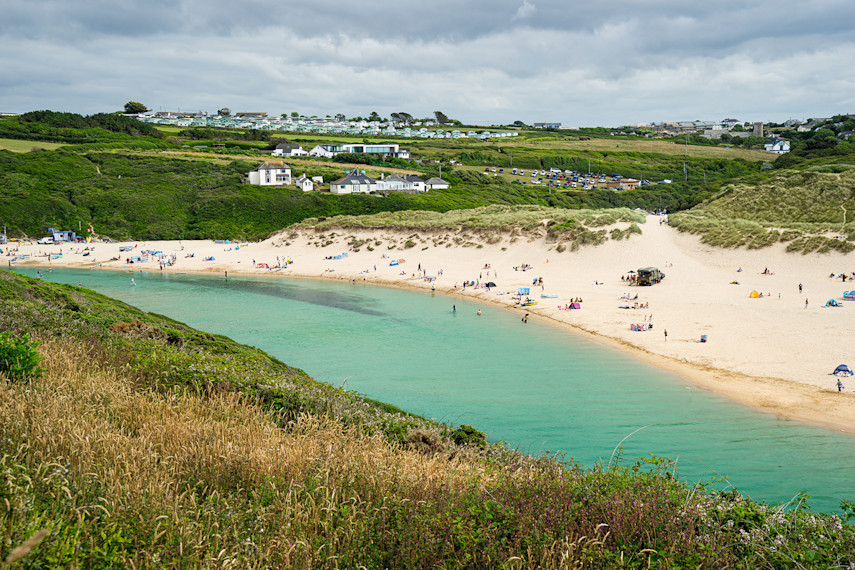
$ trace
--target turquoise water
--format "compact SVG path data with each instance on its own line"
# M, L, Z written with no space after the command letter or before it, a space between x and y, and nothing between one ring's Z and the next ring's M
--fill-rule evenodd
M809 503L815 510L836 511L841 499L855 499L855 437L754 411L694 387L680 377L652 367L618 352L535 320L523 325L517 315L495 308L448 297L346 283L275 279L228 279L194 275L66 270L43 272L45 280L83 285L134 305L258 347L328 383L340 385L424 416L455 424L468 423L515 448L531 453L558 452L586 466L608 461L617 443L636 430L643 428L623 443L623 464L651 454L678 459L678 477L689 482L710 481L721 473L740 491L765 502L787 502L802 490L812 497ZM35 268L21 272L35 276Z

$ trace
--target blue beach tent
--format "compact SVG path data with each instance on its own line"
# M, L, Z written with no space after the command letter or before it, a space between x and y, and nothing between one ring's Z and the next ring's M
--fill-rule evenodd
M835 368L833 374L836 376L848 377L853 375L851 368L845 364L841 364Z
M844 292L843 297L844 300L855 300L855 290L851 290L853 291L848 291Z
M826 302L825 307L837 307L842 306L834 299L830 299Z

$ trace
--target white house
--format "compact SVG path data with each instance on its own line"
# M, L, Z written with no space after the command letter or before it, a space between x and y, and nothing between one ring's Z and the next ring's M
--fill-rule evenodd
M249 183L255 185L282 186L291 184L291 168L284 161L272 160L263 163L248 173Z
M308 178L303 174L298 177L294 181L298 188L299 188L305 192L311 191L314 189L314 185L313 181Z
M399 144L385 143L370 144L326 144L318 145L309 151L309 155L330 158L338 154L345 153L356 153L388 155L398 158L406 159L409 158L409 151L400 149Z
M273 156L306 156L308 153L298 144L285 142L287 143L279 143L271 154Z
M448 189L450 186L448 182L440 178L436 177L432 177L425 181L425 185L428 190L439 189Z
M414 175L410 175L405 178L413 185L413 189L418 193L426 192L427 190L425 185L425 181L419 177Z
M415 176L408 176L404 177L394 174L381 178L376 184L376 192L382 194L387 194L391 192L417 193L426 191L423 180Z
M772 138L764 145L765 151L777 154L782 154L786 153L790 151L790 141L782 139L776 138Z
M376 181L367 176L363 171L354 170L348 173L345 177L330 183L330 192L336 194L369 193L376 190Z

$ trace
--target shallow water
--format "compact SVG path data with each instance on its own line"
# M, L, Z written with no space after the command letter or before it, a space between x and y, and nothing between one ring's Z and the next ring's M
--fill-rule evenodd
M555 451L586 466L607 461L623 438L622 464L650 454L678 459L678 477L689 482L712 480L721 473L741 492L771 503L786 502L806 490L813 509L836 511L841 499L855 499L855 437L758 412L691 386L686 380L561 329L533 321L523 325L518 316L498 308L437 295L337 282L250 278L221 278L195 275L68 270L42 271L45 280L83 285L136 306L260 348L326 382L344 387L424 416L456 424L465 423L487 432L491 440L501 440L525 452ZM20 272L34 276L35 268Z

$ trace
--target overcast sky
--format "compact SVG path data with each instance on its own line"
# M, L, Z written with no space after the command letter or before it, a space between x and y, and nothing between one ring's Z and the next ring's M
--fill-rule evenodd
M581 2L550 0L299 0L145 0L2 0L0 20L0 113L45 109L89 113L118 110L131 99L156 110L213 111L225 106L234 111L366 116L374 110L385 117L398 110L423 118L438 110L465 123L560 122L567 126L614 126L655 121L734 118L744 121L774 121L855 113L855 3L851 0L608 0Z

